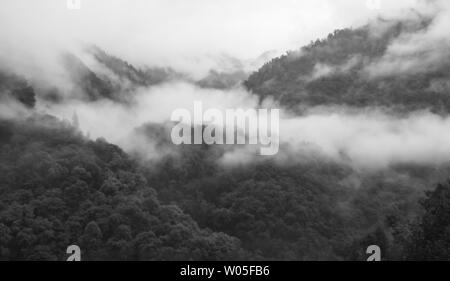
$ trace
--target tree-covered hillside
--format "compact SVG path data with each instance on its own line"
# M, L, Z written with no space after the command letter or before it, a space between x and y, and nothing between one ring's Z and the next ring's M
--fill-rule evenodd
M219 146L177 146L167 143L167 132L153 123L138 130L157 140L159 150L173 152L156 161L141 163L144 174L151 186L155 188L161 201L167 204L176 204L187 213L201 226L239 238L243 249L264 260L365 260L367 246L374 244L382 246L384 259L406 259L404 247L409 239L410 225L420 218L422 209L419 203L426 191L434 189L434 183L445 181L449 174L450 168L446 166L400 165L376 171L357 171L343 164L320 160L279 164L271 160L232 166L221 165L218 161L225 151Z
M119 148L103 140L91 141L82 136L76 129L66 122L61 122L53 117L36 115L24 121L0 120L0 259L5 260L64 260L66 256L66 248L73 243L82 247L82 260L214 260L245 259L249 256L241 249L239 240L226 234L199 228L196 222L176 205L167 205L161 204L154 189L149 185L132 160Z
M417 230L421 212L418 203L427 185L447 172L448 168L398 167L389 171L357 175L350 168L333 163L297 164L280 165L269 162L232 168L226 168L216 164L218 154L205 145L180 148L176 154L167 156L155 163L136 162L117 147L101 139L90 141L69 123L50 116L35 115L23 121L1 120L0 125L0 250L2 260L64 260L66 246L73 244L80 245L83 260L234 260L238 259L289 260L364 260L366 243L383 245L384 259L420 258L421 254L411 248L413 239L428 239ZM436 224L437 230L426 228L427 233L440 231L449 223ZM434 204L447 204L440 200L432 200L427 206ZM352 184L356 177L360 185ZM428 249L427 256L435 254Z
M256 72L251 75L245 83L246 87L263 98L273 96L284 106L296 111L309 106L340 105L359 107L379 106L388 107L407 111L423 109L430 109L435 112L446 113L450 111L450 99L448 83L446 83L450 77L450 59L445 55L435 69L426 69L423 64L424 71L417 71L388 75L371 75L368 70L371 65L375 65L386 53L391 43L416 33L425 32L431 21L425 18L420 21L402 21L396 22L379 20L374 26L370 25L355 29L349 29L337 30L324 39L315 41L295 52L289 52L285 55L269 62ZM377 26L386 26L382 31L374 30ZM417 53L417 57L423 54Z

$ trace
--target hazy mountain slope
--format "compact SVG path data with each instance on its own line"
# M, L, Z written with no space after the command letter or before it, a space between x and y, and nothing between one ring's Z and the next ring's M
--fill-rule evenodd
M25 106L30 108L34 107L36 100L36 95L33 89L27 81L23 78L17 75L8 73L4 71L0 71L0 102L4 102L6 103L5 99L13 99L19 102Z
M126 79L128 83L132 83L135 87L142 86L149 86L177 79L184 79L185 75L177 72L170 68L154 67L142 67L141 69L137 68L123 59L117 57L107 53L97 46L90 46L84 50L89 54L92 55L94 59L122 79Z
M273 60L251 75L245 83L248 89L259 95L263 98L272 95L283 105L292 109L300 107L323 105L345 105L358 107L377 106L387 106L407 110L411 110L431 108L434 112L448 112L450 108L449 84L450 76L450 58L445 55L435 68L418 71L388 75L372 75L369 68L375 66L377 62L382 59L393 40L402 40L413 34L423 32L427 29L430 21L425 18L419 21L384 22L380 20L375 24L387 26L384 31L376 33L371 25L355 29L337 30L324 39L315 41L295 52L289 52L285 55ZM417 53L419 59L421 54Z
M67 97L84 100L91 101L102 99L107 99L122 103L128 103L132 101L135 95L136 90L142 87L148 87L177 79L186 79L183 75L169 68L153 68L147 67L140 69L117 57L111 55L96 46L90 46L85 48L77 54L71 53L67 53L63 54L60 61L72 87L72 91L69 95L65 94L59 93L60 97Z
M62 61L63 65L68 72L71 81L75 87L75 91L79 98L86 98L91 101L100 99L105 98L113 99L114 97L115 90L110 82L106 80L99 78L97 74L90 69L82 60L73 54L68 53L62 56Z
M219 72L212 70L207 77L204 78L197 82L199 86L204 88L223 89L228 89L240 86L244 80L248 77L248 74L242 70L238 70L230 73L224 72Z

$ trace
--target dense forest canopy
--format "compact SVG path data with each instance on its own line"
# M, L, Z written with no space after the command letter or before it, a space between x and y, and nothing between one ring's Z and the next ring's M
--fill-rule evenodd
M241 248L239 239L222 233L200 228L194 220L177 206L161 204L154 189L149 185L134 162L119 148L100 139L96 141L89 141L73 127L50 116L34 116L22 122L2 120L0 124L0 223L0 257L4 260L63 260L65 256L65 249L68 245L77 244L83 249L83 259L88 260L193 260L245 259L250 255Z
M395 171L363 176L361 188L350 188L346 182L354 175L351 169L332 164L280 166L270 162L244 168L226 169L215 166L208 154L208 148L182 149L182 158L168 156L156 164L143 165L133 160L119 148L102 140L90 141L69 123L60 121L50 116L35 115L21 122L2 120L0 150L0 194L0 247L3 259L63 259L65 246L78 243L85 250L84 259L115 259L126 260L143 259L162 260L181 259L208 260L224 259L339 260L364 258L363 249L366 243L382 244L387 258L420 258L415 249L408 257L400 247L410 247L410 239L431 239L423 234L441 230L447 223L430 225L410 225L418 215L418 200L429 181L437 178L435 169L422 169L414 174L414 167L400 167ZM426 211L443 201L431 198L427 202ZM408 232L411 226L416 234L412 238L399 236ZM436 192L442 195L449 188L442 185ZM437 207L440 212L446 212L445 206Z
M438 113L446 113L450 110L449 89L448 84L450 65L448 56L444 56L441 62L432 69L426 69L426 65L421 65L425 69L392 75L372 75L369 71L371 67L384 58L389 47L394 41L419 33L426 31L431 23L431 19L421 18L420 20L408 21L378 20L375 24L353 29L336 30L323 40L318 40L296 51L288 53L267 63L260 69L251 75L245 83L246 87L263 98L273 96L283 105L297 112L305 107L323 105L336 106L369 107L374 106L395 108L404 111L411 111L423 109L429 109ZM377 30L380 26L385 26L382 31ZM412 56L421 57L420 52Z

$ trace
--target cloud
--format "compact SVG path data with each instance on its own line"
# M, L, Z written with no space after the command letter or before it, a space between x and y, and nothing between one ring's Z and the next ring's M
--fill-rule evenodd
M414 13L407 14L411 20L409 27L410 31L403 32L398 38L391 43L383 56L366 67L365 71L372 77L382 77L399 74L410 74L423 73L435 70L447 64L450 59L450 36L447 29L450 25L450 4L446 1L427 1L423 8L418 10ZM422 20L431 19L431 23L427 26L423 26Z
M386 167L392 164L410 163L425 164L441 164L450 162L450 117L444 117L425 112L414 112L406 116L398 117L378 111L363 111L355 113L332 112L313 114L303 117L298 117L282 121L280 131L281 143L285 142L298 147L310 145L317 148L320 153L337 161L351 161L351 164L357 167Z
M427 9L423 13L437 13L433 22L428 29L401 36L390 45L384 57L371 66L372 75L429 69L440 63L448 48L448 6L439 1L430 6L418 1L381 1L380 10L372 9L361 0L279 1L258 0L220 1L201 0L185 1L178 0L164 1L82 1L82 10L68 10L64 1L49 0L43 1L5 0L0 11L0 59L2 67L26 75L35 84L44 83L70 88L70 80L61 67L58 55L67 50L79 55L79 46L86 42L96 44L107 51L136 65L169 66L198 77L215 68L229 70L250 57L257 57L266 50L295 49L338 28L361 25L380 14L393 16L403 15L402 8ZM450 135L447 131L450 119L425 112L413 113L409 116L397 117L385 112L363 110L351 112L327 108L319 112L312 110L302 116L284 116L280 124L280 153L275 157L275 161L307 161L315 157L348 163L357 167L384 167L399 163L441 164L450 161ZM159 157L161 153L150 140L143 140L135 134L134 129L150 122L162 124L168 121L173 110L177 108L192 109L194 100L201 100L205 108L252 108L274 105L269 99L266 105L261 105L258 97L241 89L224 90L204 89L187 82L174 81L158 86L139 88L134 92L135 98L131 104L123 104L108 100L99 100L88 103L71 99L59 104L38 100L38 109L69 120L76 111L82 131L89 133L92 138L102 137L131 151L137 147L146 158ZM256 159L255 147L241 146L225 149L219 161L225 164L245 164ZM313 78L351 69L361 59L356 57L341 66L332 68L317 64ZM382 33L386 26L373 26L373 36ZM95 70L101 72L102 68L86 61ZM442 9L431 9L436 5L444 5ZM102 73L112 78L113 73ZM295 51L292 56L301 55Z
M242 165L260 161L271 160L281 164L318 161L328 161L345 164L357 169L386 169L394 165L404 164L437 165L450 163L450 117L444 117L427 112L413 112L406 116L397 116L375 109L350 111L334 108L322 108L317 112L312 111L304 116L286 116L280 120L280 151L277 156L264 158L255 153L255 146L238 147L226 152L220 160L223 165Z
M38 105L39 110L70 120L74 112L78 115L80 128L83 132L89 134L92 139L103 137L110 142L118 144L127 150L132 150L138 141L143 148L142 140L138 140L134 130L138 127L147 123L153 123L164 124L170 121L171 114L175 109L182 108L193 111L194 101L202 101L204 108L215 108L221 110L239 108L257 108L260 102L258 97L249 93L243 89L221 90L201 88L192 84L184 82L173 82L147 88L140 88L135 94L135 98L131 104L124 104L104 99L92 102L73 100L62 103L42 102ZM148 149L142 150L146 155L152 156L150 142Z
M192 0L188 2L183 0L136 0L132 1L118 0L81 0L81 10L68 10L65 1L57 0L31 1L27 0L3 0L0 12L0 35L2 42L0 49L0 60L9 62L9 66L32 72L29 77L43 73L53 77L59 73L51 58L58 51L74 48L80 42L96 44L107 51L129 61L135 65L170 66L177 70L193 74L197 77L207 74L210 68L219 69L223 63L220 58L225 54L243 60L254 58L269 50L284 51L302 46L317 38L322 38L335 29L364 24L368 19L381 13L386 14L398 13L402 8L416 6L415 1L410 0L392 1L381 1L380 10L374 10L363 0L283 0L279 1L265 0Z
M342 73L346 73L352 69L353 68L357 66L362 62L362 58L360 55L356 55L347 60L346 62L341 65L330 65L321 63L317 63L314 67L312 74L305 80L310 81L318 79L329 76L335 74Z

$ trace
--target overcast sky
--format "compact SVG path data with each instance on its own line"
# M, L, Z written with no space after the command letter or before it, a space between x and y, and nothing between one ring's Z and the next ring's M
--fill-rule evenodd
M2 0L0 7L0 30L3 48L0 47L0 54L7 55L12 50L33 48L43 55L45 51L56 46L73 45L72 40L95 43L103 48L136 64L165 65L188 68L192 65L205 64L208 57L220 54L226 54L242 59L254 58L267 51L276 50L281 53L291 49L296 49L339 28L360 26L379 14L391 14L403 9L415 7L418 0L313 0L148 0L81 0L81 10L68 10L66 0Z

